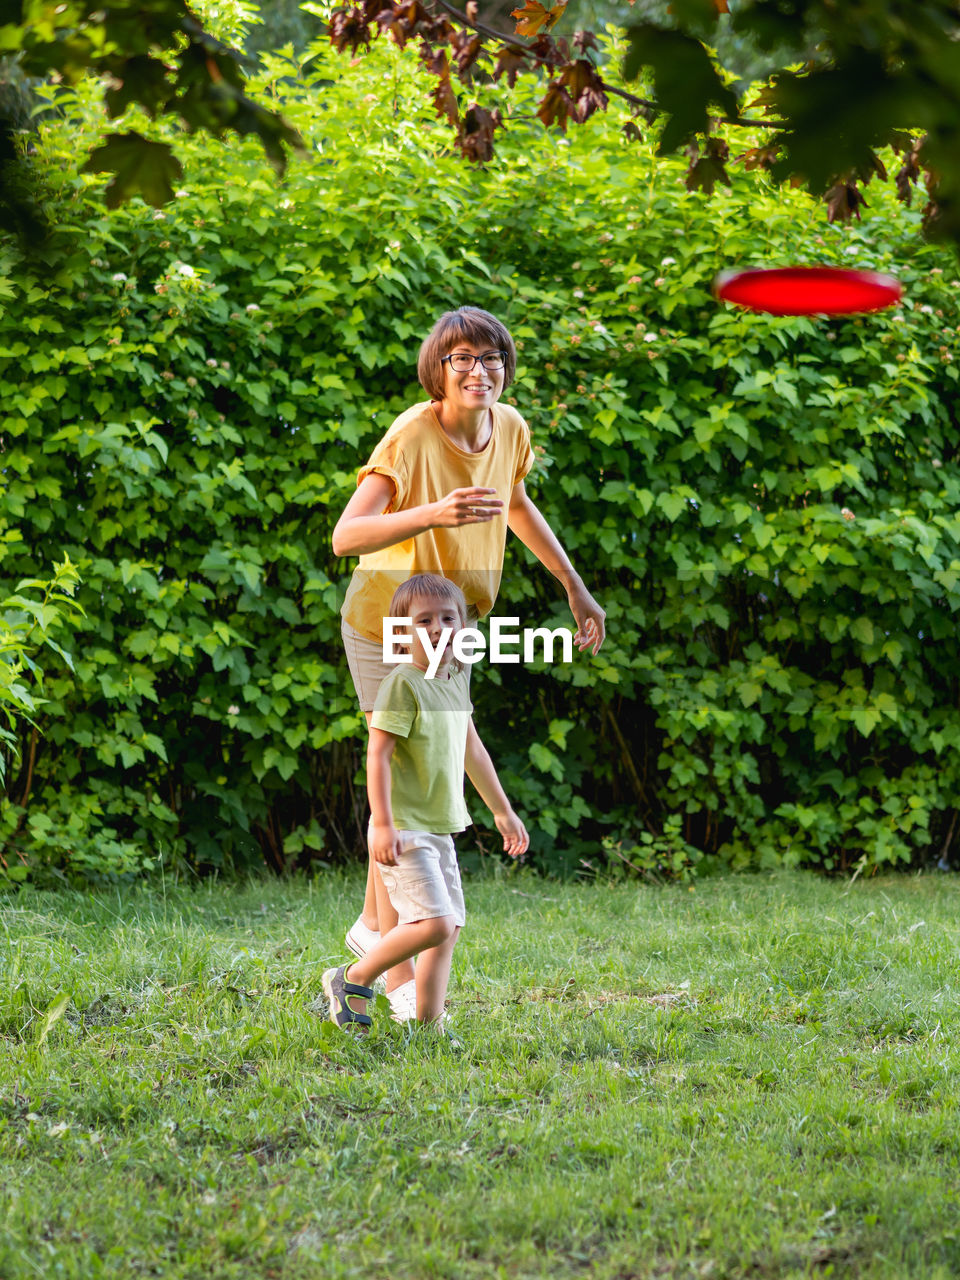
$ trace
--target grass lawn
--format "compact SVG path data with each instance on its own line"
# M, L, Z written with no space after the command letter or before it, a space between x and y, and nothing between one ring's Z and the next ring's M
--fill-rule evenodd
M19 894L0 901L0 1277L373 1277L394 1280L551 1277L954 1277L960 1272L958 966L960 887L953 876L887 878L849 884L795 874L721 878L686 889L548 883L520 871L467 882L468 924L455 957L450 1006L462 1049L380 1019L372 1036L358 1042L312 1015L323 968L342 956L342 934L360 900L360 881L328 872L313 881L94 893Z

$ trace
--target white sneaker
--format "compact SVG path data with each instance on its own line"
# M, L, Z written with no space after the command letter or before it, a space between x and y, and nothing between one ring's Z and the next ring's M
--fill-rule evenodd
M366 926L361 917L347 930L345 941L348 948L357 958L362 959L373 946L380 941L380 933Z
M371 948L379 942L381 936L379 931L371 930L363 921L361 916L348 929L345 938L346 946L358 959L362 959ZM373 983L373 989L377 992L382 994L385 989L385 979L381 976Z
M391 1018L398 1023L404 1023L416 1019L417 1004L415 978L386 993L391 1007Z

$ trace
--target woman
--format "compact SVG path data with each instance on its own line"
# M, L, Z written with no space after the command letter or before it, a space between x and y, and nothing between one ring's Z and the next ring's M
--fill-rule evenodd
M518 411L499 402L516 369L516 350L508 330L488 312L470 306L443 314L419 350L418 377L431 400L414 405L394 421L359 474L357 486L334 529L333 550L337 556L360 556L342 608L342 632L352 678L368 725L379 685L392 668L382 662L382 624L397 586L415 573L436 573L458 583L466 598L472 620L487 615L494 604L500 581L508 527L563 585L577 628L575 644L596 654L605 638L604 613L574 569L556 536L525 490L524 480L534 461L527 427ZM360 958L397 919L370 863L363 913L347 935L348 945ZM403 1018L413 998L413 967L410 961L387 975L387 991L396 1016Z

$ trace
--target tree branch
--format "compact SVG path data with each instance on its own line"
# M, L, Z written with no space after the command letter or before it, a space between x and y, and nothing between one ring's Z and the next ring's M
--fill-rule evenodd
M477 20L471 20L466 13L460 11L446 0L431 0L432 5L436 5L463 26L502 45L519 50L526 56L536 58L528 46L521 43L517 38L498 31ZM597 73L603 90L608 94L616 96L638 107L654 111L659 114L662 110L656 102L639 96L619 87L612 85ZM786 125L769 121L742 118L738 119L726 116L717 118L723 123L743 127L753 127L771 129L782 129Z
M528 48L516 39L495 30L477 21L470 20L467 15L456 9L445 0L432 0L432 3L438 6L461 24L474 30L479 34L484 35L500 43L521 49L525 54L529 53Z

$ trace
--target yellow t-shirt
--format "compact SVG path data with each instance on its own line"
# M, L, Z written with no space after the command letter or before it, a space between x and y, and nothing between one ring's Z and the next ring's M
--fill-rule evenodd
M437 573L457 583L482 618L491 610L499 589L507 530L507 510L514 485L527 476L534 459L526 423L514 408L498 403L493 408L493 431L483 450L472 454L453 443L445 433L430 402L414 404L393 422L358 475L358 485L374 471L390 478L396 490L386 512L403 510L439 500L455 488L491 487L504 502L503 512L492 521L450 528L435 528L379 551L360 556L340 613L358 633L379 644L382 640L382 620L388 613L395 588L415 573Z

